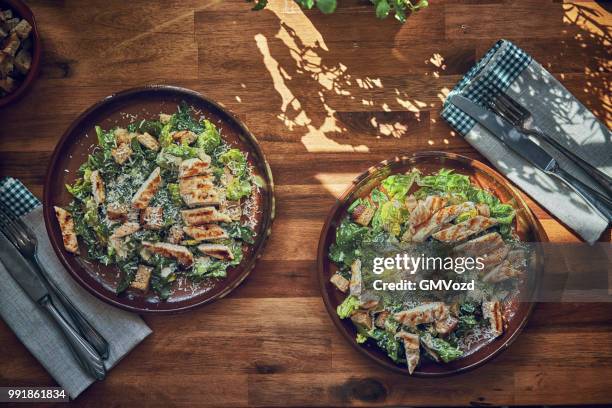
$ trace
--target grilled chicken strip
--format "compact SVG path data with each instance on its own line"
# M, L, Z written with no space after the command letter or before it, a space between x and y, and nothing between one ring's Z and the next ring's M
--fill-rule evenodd
M420 343L418 334L409 333L404 331L401 331L395 336L403 341L406 353L407 365L409 373L412 374L417 366L419 362L420 356Z
M182 266L188 267L192 265L194 261L193 255L187 247L163 242L152 243L144 241L142 243L143 247L152 252L160 255L167 258L173 258L177 260Z
M383 310L376 315L375 324L376 327L383 329L385 328L385 324L387 319L390 315L391 311Z
M229 238L227 231L218 225L214 224L206 224L208 225L194 226L189 226L183 227L183 231L192 238L197 241L208 241L212 240Z
M482 303L482 309L483 317L488 320L491 329L496 337L503 334L503 318L500 301L487 301Z
M410 214L409 221L411 227L415 228L420 225L426 221L437 211L444 207L446 200L439 196L428 196L426 199L418 201L418 203L414 209Z
M520 271L513 267L511 263L507 258L490 270L482 279L485 282L497 283L520 275Z
M160 167L156 167L140 187L137 191L132 198L131 202L133 208L142 210L148 206L151 200L158 190L162 181L161 176L161 171Z
M205 205L218 205L220 201L219 193L213 183L214 177L212 174L208 174L179 179L179 190L181 197L185 203L190 207Z
M472 235L477 234L490 228L498 224L497 220L479 215L455 225L433 234L432 237L440 241L447 242L455 242L462 241Z
M350 295L353 295L359 297L362 291L362 285L361 266L361 262L358 258L351 264L351 277L349 287L350 291Z
M95 202L99 205L103 204L105 201L105 187L104 182L100 174L99 170L94 170L91 174L91 179L90 179L92 187L92 194Z
M215 207L203 207L187 210L182 210L181 215L186 225L195 225L193 226L222 222L231 222L231 218L227 215L218 211Z
M364 327L368 329L372 329L373 321L372 323L372 318L369 313L370 312L360 310L353 313L350 317L354 324Z
M491 232L456 246L454 249L455 253L472 257L481 256L484 254L490 253L499 248L506 246L500 234L496 232Z
M217 244L202 244L197 247L201 252L212 257L222 260L230 260L234 259L234 256L230 249L227 245Z
M199 158L193 158L191 159L183 160L179 167L179 178L184 178L207 174L211 172L210 163L211 163L210 158L203 160Z
M446 319L440 320L435 320L434 327L437 333L443 336L449 335L456 328L459 320L449 315Z
M437 320L446 319L449 314L449 310L443 302L430 302L408 310L398 312L394 314L394 319L402 324L411 327L415 327L420 324L425 323L431 323Z
M412 237L412 242L423 242L431 235L437 232L445 225L462 213L472 210L474 207L474 203L470 202L466 202L460 204L452 205L441 209L434 213L429 220L421 227L416 230Z
M67 211L62 208L55 206L54 208L55 212L61 231L63 243L66 250L71 253L78 254L79 252L77 236L75 230L74 221L71 213Z
M132 234L140 230L140 224L135 222L127 222L116 228L110 237L113 238L122 238Z

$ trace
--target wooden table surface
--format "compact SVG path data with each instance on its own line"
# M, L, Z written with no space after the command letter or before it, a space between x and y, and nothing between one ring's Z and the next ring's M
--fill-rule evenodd
M19 178L40 197L48 159L58 139L77 115L99 99L116 91L152 83L174 84L197 90L224 104L245 122L258 137L271 164L277 187L277 217L266 253L251 276L227 298L203 308L175 316L143 317L155 332L115 367L105 381L93 385L76 400L76 404L105 406L160 405L360 405L567 404L612 402L612 304L539 304L525 330L509 350L485 366L455 378L423 380L397 375L377 366L351 348L333 326L325 310L316 282L315 259L319 233L328 210L352 178L376 162L407 151L442 150L482 158L438 117L442 101L454 84L497 39L508 38L531 54L610 127L610 14L598 2L547 0L432 0L429 8L413 16L403 26L393 20L377 21L368 2L344 0L334 16L299 11L290 0L272 1L269 9L256 13L243 1L172 0L168 1L30 0L44 41L44 61L41 76L25 99L0 111L0 174ZM52 379L4 324L0 321L0 385L55 385ZM530 199L529 203L553 242L571 242L579 239ZM610 229L600 239L610 241Z

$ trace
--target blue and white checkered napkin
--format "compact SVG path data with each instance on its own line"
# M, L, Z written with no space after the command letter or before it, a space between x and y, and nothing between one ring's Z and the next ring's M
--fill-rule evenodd
M51 278L57 284L109 343L109 356L105 363L107 370L111 368L145 338L152 332L139 316L112 307L90 295L73 280L57 258L50 244L42 216L42 207L40 201L19 181L13 178L2 178L0 182L0 201L4 203L30 227L37 236L39 256L42 263L46 265ZM82 370L69 350L63 336L50 317L24 293L0 261L0 316L61 387L65 389L71 398L75 398L95 380ZM0 233L0 245L11 245ZM56 300L54 304L61 310L61 303Z
M449 95L460 94L485 107L499 93L504 92L529 110L537 120L543 131L555 138L560 143L608 175L612 176L612 148L610 131L558 81L529 55L509 41L500 40L486 54L462 79ZM499 170L541 205L584 239L591 243L597 240L609 223L604 218L564 184L536 168L507 147L496 137L455 106L445 102L441 115L446 121ZM562 167L593 188L600 189L586 174L548 144L539 144L556 159Z

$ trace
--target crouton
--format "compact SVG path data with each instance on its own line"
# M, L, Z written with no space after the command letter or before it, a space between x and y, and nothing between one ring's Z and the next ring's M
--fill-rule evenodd
M6 20L4 25L4 29L10 31L8 32L12 32L15 27L19 24L20 20L19 18L13 17L13 18Z
M78 254L79 252L77 236L75 230L74 221L71 214L67 211L62 208L55 206L55 212L61 231L63 243L66 250L71 253Z
M3 22L13 18L13 13L11 9L7 9L5 10L0 10L0 22Z
M182 144L190 144L194 142L196 140L197 136L194 132L187 130L183 130L181 131L177 131L172 133L171 135L173 140L178 142Z
M13 78L9 77L4 78L6 79L0 79L0 89L1 89L7 92L11 92L15 89L17 85Z
M163 207L146 207L141 213L141 223L145 229L156 230L160 229L164 226L163 213Z
M21 39L24 39L28 37L32 29L32 27L27 20L23 19L11 30Z
M111 220L126 220L128 214L129 208L126 204L122 204L114 202L115 203L109 203L106 207L107 217Z
M130 283L130 287L134 289L138 290L142 292L147 292L149 288L149 284L153 269L152 267L147 266L143 265L139 265L133 281Z
M146 147L146 148L154 151L158 151L160 147L158 140L153 136L146 132L142 134L137 134L136 137L139 143Z
M2 50L2 52L10 56L15 56L19 47L21 43L21 42L19 38L16 33L11 33L7 40L5 40L4 47Z
M117 145L125 144L129 144L131 141L130 133L127 129L123 128L115 128L113 132L116 142Z
M117 148L111 148L111 154L115 161L117 163L121 165L125 163L131 156L133 152L131 146L127 143L118 144Z
M169 243L178 244L183 240L184 234L182 227L178 224L174 224L168 231L167 239Z
M330 279L330 282L339 290L344 293L348 292L349 286L349 281L341 275L336 273L334 273Z
M218 211L215 207L201 207L197 208L188 210L182 210L181 215L186 225L199 225L215 223L222 222L231 222L231 218L227 215Z
M202 253L221 260L233 260L234 256L230 249L227 245L217 244L202 244L197 247Z
M373 217L375 212L374 208L371 207L364 204L360 204L354 209L351 215L352 219L357 223L364 226L368 226L370 222Z
M14 66L21 74L25 75L29 71L31 67L32 57L30 52L22 49L17 54L14 62Z
M158 190L162 180L161 177L161 170L158 166L157 168L155 168L133 196L131 202L133 208L138 209L142 209L146 208L151 200Z
M177 260L182 266L188 267L192 265L194 261L193 255L187 247L179 245L168 243L161 242L153 243L143 241L142 243L143 247L152 252L160 255L167 258L173 258Z

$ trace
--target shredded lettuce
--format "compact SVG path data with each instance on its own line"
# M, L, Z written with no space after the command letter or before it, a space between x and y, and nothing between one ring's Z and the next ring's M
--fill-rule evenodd
M246 157L239 149L233 148L228 150L224 153L219 156L219 161L227 166L231 171L233 175L239 177L243 176L246 172L247 168L247 162Z
M214 151L221 143L221 138L219 133L217 129L212 122L208 120L204 120L203 123L204 127L204 131L198 135L196 141L196 145L204 150L207 154L211 155Z
M197 279L208 278L225 278L227 275L226 269L227 265L223 262L207 257L197 259L191 270L189 273L189 277Z
M238 178L234 178L227 186L227 197L229 200L236 201L241 199L241 198L250 196L252 192L252 187L249 181L242 179Z
M388 177L382 181L382 186L385 190L390 198L393 198L397 200L402 200L405 198L413 184L417 179L419 175L418 171L414 171L408 174L401 174L393 175Z
M66 187L69 193L79 200L84 202L92 193L91 176L92 170L88 167L84 168L83 176L75 181L72 185L66 184Z
M402 224L406 222L409 214L406 208L398 201L394 199L394 200L383 203L376 212L372 222L374 228L380 227L394 236L399 236L401 231Z
M95 126L96 136L97 134L98 143L101 148L103 152L104 159L108 160L112 158L112 150L116 145L116 140L113 131L105 131L99 126Z
M463 352L459 348L455 347L448 342L440 338L431 336L432 335L428 333L420 335L424 343L430 351L438 357L444 362L447 363L457 359L463 355Z
M177 183L168 183L167 185L167 189L173 202L177 205L182 205L183 201L180 194L179 184Z
M359 249L368 233L369 228L363 227L346 219L345 219L337 229L336 232L336 241L330 246L329 255L330 259L334 262L348 266L360 255Z
M357 297L351 295L346 298L337 308L337 313L340 318L343 319L350 317L358 308L360 303Z
M254 232L250 227L242 226L239 222L235 222L228 225L230 226L224 225L228 233L231 237L239 239L248 244L254 244Z

